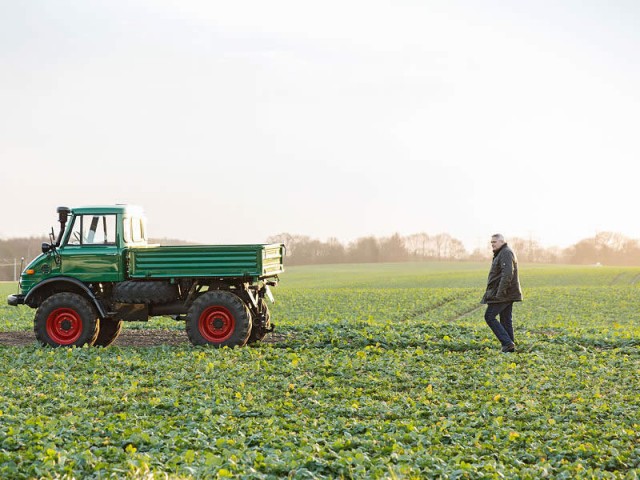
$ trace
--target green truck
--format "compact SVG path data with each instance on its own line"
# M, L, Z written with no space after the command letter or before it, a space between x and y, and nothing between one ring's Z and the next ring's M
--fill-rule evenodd
M188 338L193 345L240 346L262 340L273 328L266 299L274 300L269 288L278 284L278 275L284 271L283 262L285 248L283 244L162 246L148 243L145 218L141 208L129 205L74 207L58 207L60 229L57 238L52 230L49 243L42 243L42 254L30 262L20 275L20 293L8 297L9 306L26 305L35 309L34 329L37 340L44 346L108 346L118 337L124 321L146 321L153 316L168 316L185 321Z

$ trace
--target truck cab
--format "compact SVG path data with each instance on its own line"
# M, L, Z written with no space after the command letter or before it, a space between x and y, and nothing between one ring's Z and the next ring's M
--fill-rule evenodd
M130 247L139 247L147 245L146 234L146 222L142 208L135 206L119 205L117 206L99 206L75 208L58 207L58 211L61 228L56 240L43 244L43 253L27 265L20 278L21 294L26 296L33 287L45 279L68 276L83 282L119 282L125 280L124 251Z

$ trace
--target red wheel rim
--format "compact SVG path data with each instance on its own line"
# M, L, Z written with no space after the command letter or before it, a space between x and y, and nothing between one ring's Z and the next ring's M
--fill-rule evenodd
M75 310L68 308L58 308L49 314L46 323L46 331L50 338L55 342L61 345L71 345L79 338L82 332L82 320Z
M206 340L212 343L220 343L231 337L235 329L235 319L229 310L221 306L212 306L205 309L199 317L199 331Z

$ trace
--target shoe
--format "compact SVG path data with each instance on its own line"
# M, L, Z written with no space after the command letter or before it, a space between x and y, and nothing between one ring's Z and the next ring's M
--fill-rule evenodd
M502 353L508 353L515 352L515 343L511 343L510 345L504 346L502 348Z

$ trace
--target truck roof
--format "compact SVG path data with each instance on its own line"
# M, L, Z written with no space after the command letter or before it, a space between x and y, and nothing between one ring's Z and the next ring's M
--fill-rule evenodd
M77 215L82 214L128 214L138 216L144 215L142 207L136 205L120 204L116 205L101 205L89 206L75 207L71 209L72 213Z

